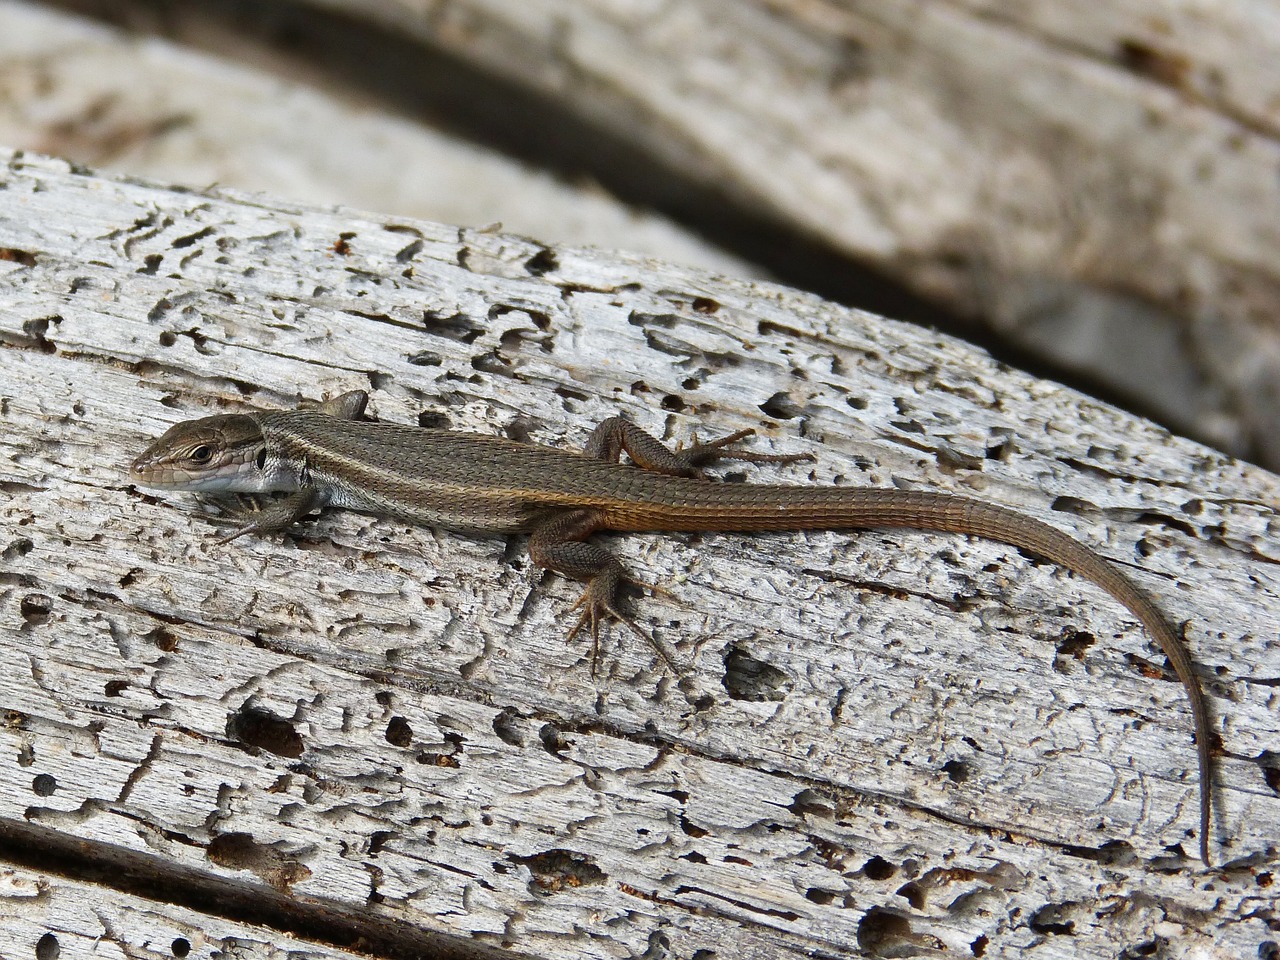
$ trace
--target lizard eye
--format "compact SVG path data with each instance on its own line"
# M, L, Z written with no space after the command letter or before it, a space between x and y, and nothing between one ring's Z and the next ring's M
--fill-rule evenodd
M212 459L213 451L211 447L207 444L203 444L190 451L188 458L193 462L199 464L206 464Z

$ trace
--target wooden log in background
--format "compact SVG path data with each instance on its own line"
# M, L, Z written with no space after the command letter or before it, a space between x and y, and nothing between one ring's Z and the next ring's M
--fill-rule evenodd
M1156 950L1257 955L1275 941L1268 914L1280 801L1277 795L1277 479L1065 389L1010 370L957 341L767 284L717 278L690 268L412 221L105 179L57 161L7 155L1 193L0 558L0 831L7 853L5 893L24 923L0 932L5 954L29 955L41 922L68 956L96 951L76 890L109 886L93 916L120 955L221 952L268 957L296 938L389 956L493 950L543 957L903 955L1073 956ZM144 495L127 485L127 459L167 424L205 412L283 406L353 388L373 389L376 415L577 446L600 418L621 411L669 440L756 427L760 449L816 453L816 465L729 469L749 479L933 487L981 496L1050 520L1124 565L1187 632L1222 735L1211 873L1194 861L1196 781L1186 698L1131 617L1092 585L994 543L913 533L618 538L619 554L675 597L638 599L639 618L676 649L686 670L671 677L635 639L610 632L602 675L592 678L584 646L563 641L576 586L532 569L519 541L465 539L347 513L329 516L288 537L221 544L185 498ZM260 910L230 907L229 888Z

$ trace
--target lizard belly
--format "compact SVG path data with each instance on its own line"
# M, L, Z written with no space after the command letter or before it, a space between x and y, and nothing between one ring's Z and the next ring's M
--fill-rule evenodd
M332 488L327 502L330 506L389 517L410 524L460 532L496 535L527 532L532 524L533 512L525 508L514 498L493 499L460 492L432 491L429 496L411 497L388 496L377 491L353 488L343 484Z

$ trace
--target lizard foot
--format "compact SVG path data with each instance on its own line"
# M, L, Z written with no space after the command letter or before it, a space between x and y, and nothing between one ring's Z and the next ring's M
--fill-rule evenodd
M584 628L589 627L592 639L591 660L591 672L593 679L597 674L600 650L599 629L602 622L611 619L624 625L653 648L674 674L678 674L678 668L673 658L654 637L642 630L634 620L619 608L616 602L617 585L603 576L590 581L571 609L581 611L577 621L568 634L567 640L571 642ZM652 592L671 598L672 594L662 588L639 584Z
M218 515L205 515L215 525L232 526L231 532L217 540L217 544L224 544L241 536L255 533L264 534L283 531L317 507L323 505L323 496L314 488L305 488L286 496L274 498L264 498L251 494L206 499L221 511Z
M814 456L808 453L800 454L766 454L729 448L757 432L752 429L744 429L714 440L700 442L695 434L690 446L676 451L679 456L695 467L719 460L732 460L757 463L789 463L815 460Z
M235 494L231 495L197 495L197 499L206 510L202 517L205 521L227 533L214 541L215 545L221 545L259 530L258 518L269 502L267 498L251 494Z

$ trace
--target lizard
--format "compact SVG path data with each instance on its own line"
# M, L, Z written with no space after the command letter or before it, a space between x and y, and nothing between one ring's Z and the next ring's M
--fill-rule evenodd
M1095 583L1124 605L1151 634L1183 686L1191 708L1198 757L1201 859L1208 868L1212 770L1208 706L1185 642L1151 598L1117 566L1057 527L991 502L944 492L852 487L722 483L703 477L700 467L720 459L787 463L809 455L769 455L731 448L752 430L674 451L624 417L609 417L596 427L581 453L481 434L365 420L368 393L356 389L309 409L225 414L178 422L131 462L131 481L152 489L195 492L225 499L229 495L284 494L253 511L231 510L243 523L218 542L284 530L316 509L345 508L473 535L528 534L528 551L535 564L586 583L574 609L582 610L568 638L589 627L594 671L601 622L616 619L653 645L674 671L672 658L620 606L619 591L626 582L638 583L613 554L588 539L594 532L757 532L883 528L909 528L977 536L1008 544L1052 561Z

